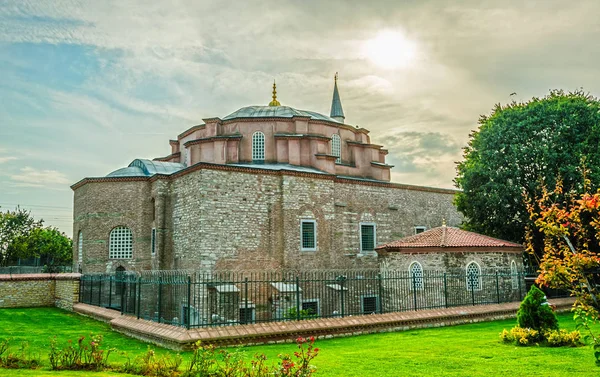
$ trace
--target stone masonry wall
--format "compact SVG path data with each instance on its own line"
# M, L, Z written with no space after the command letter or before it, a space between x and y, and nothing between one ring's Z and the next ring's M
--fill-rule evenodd
M452 203L454 194L452 190L434 189L337 178L330 175L285 173L247 169L201 167L169 179L131 180L87 183L75 189L74 210L74 234L83 231L83 272L113 272L119 265L131 270L185 269L209 271L214 268L221 270L258 270L283 268L304 270L338 268L378 268L376 253L360 253L360 223L365 222L376 224L376 245L414 234L414 226L436 227L445 219L450 227L460 224L462 218ZM133 258L129 260L109 260L108 255L109 232L116 226L128 226L133 232ZM302 218L316 221L317 246L315 251L302 251L300 243ZM156 255L151 256L151 229L156 228ZM74 255L76 259L78 242L74 242Z
M88 183L74 191L74 214L73 233L75 237L82 231L83 243L83 256L82 273L113 272L119 265L129 270L149 270L152 266L150 242L151 238L152 215L151 186L148 181L122 181L116 182ZM112 229L120 226L125 226L131 230L133 238L133 259L109 259L109 236ZM74 265L78 266L78 242L73 242Z
M0 275L0 308L38 307L55 306L67 310L72 310L74 304L78 302L79 284L80 274L24 274L22 275Z

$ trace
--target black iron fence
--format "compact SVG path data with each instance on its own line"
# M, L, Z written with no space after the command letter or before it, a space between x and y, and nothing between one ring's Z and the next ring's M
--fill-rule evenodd
M526 292L523 274L497 271L474 274L425 271L417 275L402 271L330 271L305 272L269 272L208 273L173 271L163 271L148 273L124 273L82 276L80 290L80 302L113 309L145 319L189 328L330 317L339 317L469 305L480 305L521 300Z

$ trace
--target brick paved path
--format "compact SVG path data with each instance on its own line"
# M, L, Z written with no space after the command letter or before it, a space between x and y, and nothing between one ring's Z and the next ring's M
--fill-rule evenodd
M307 337L326 338L382 332L401 331L418 328L445 326L510 318L514 318L520 302L423 310L338 318L326 318L297 321L273 322L242 325L189 329L153 322L126 315L122 315L117 311L79 303L73 306L76 312L110 323L113 329L130 336L176 350L187 349L197 340L221 346L293 342L299 336ZM550 300L561 311L569 310L573 302L572 298Z

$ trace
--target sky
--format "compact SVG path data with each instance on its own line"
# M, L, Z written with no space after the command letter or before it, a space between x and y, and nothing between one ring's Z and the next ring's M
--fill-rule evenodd
M600 95L600 25L600 1L513 1L335 0L223 1L187 0L158 1L110 0L0 0L0 210L14 209L16 205L31 210L32 214L71 236L73 193L69 186L85 177L103 176L139 158L153 158L170 154L168 140L208 117L224 117L243 106L266 105L270 101L272 81L277 81L278 100L284 105L329 115L335 71L339 73L339 88L347 123L369 129L372 142L388 148L393 182L453 189L455 166L481 114L489 114L495 104L544 96L552 89L576 90L581 88L595 96Z

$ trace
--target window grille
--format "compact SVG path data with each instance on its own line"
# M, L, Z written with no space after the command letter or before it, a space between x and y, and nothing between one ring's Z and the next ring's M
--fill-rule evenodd
M82 231L79 231L78 236L78 261L80 265L81 265L83 258L83 240Z
M420 263L416 262L414 262L410 265L409 270L411 278L411 289L419 290L423 290L424 288L423 269Z
M313 220L301 220L301 249L304 251L316 251L316 222Z
M467 265L466 272L466 280L467 290L470 291L474 290L476 291L482 289L481 272L480 266L476 262L472 262Z
M337 163L341 163L341 140L339 135L335 134L333 134L331 140L331 154L337 157L335 161Z
M361 252L373 252L375 248L376 239L375 226L374 224L361 224L360 228L361 232L360 237L361 235Z
M156 254L156 229L154 228L152 229L151 238L151 252L152 256L155 256Z
M309 315L318 315L319 313L319 305L318 301L314 300L310 301L306 301L302 302L302 308L300 308L304 311L307 311Z
M518 289L519 287L519 280L517 267L515 261L511 261L511 265L510 269L511 275L511 281L512 289Z
M239 312L240 324L244 324L253 323L255 322L255 308L253 307L247 307L249 308L241 307L243 308L239 308Z
M253 134L252 139L252 158L253 162L260 162L264 161L265 157L265 137L262 132L258 131Z
M125 227L117 227L112 230L110 234L109 241L109 259L132 259L132 234L129 228Z
M365 314L372 314L377 313L379 305L377 296L366 296L362 297L362 313Z

